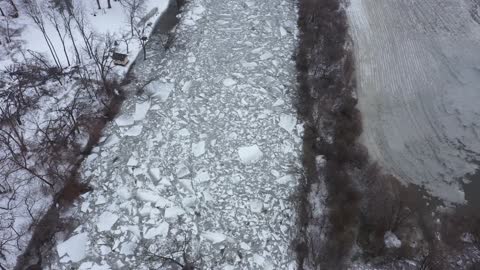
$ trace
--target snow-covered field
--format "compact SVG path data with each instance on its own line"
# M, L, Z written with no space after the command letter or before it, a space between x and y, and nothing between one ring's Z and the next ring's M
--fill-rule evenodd
M66 216L78 219L80 224L70 235L57 235L58 245L50 269L150 269L166 262L157 256L172 258L185 265L184 259L203 269L295 269L295 255L288 248L295 234L295 210L288 198L294 190L301 169L300 158L303 131L292 103L295 90L295 65L292 57L296 41L296 13L294 1L281 0L261 1L241 0L192 0L187 5L176 31L174 47L167 51L155 40L155 32L149 44L149 60L137 62L133 70L137 80L141 82L156 78L146 88L144 94L127 100L120 115L105 131L105 137L101 144L85 162L82 171L83 179L94 187L94 191L86 194ZM133 83L130 87L132 94L138 90Z
M480 116L480 33L478 1L466 0L416 0L412 1L396 0L357 0L351 1L348 12L355 49L359 107L363 115L364 127L363 141L366 145L372 157L390 172L409 182L424 186L430 193L448 202L461 203L465 202L464 193L461 187L461 182L466 180L464 176L477 170L474 162L480 159L480 126L478 120Z

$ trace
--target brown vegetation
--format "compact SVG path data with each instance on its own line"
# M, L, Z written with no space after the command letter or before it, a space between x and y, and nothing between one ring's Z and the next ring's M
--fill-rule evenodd
M330 269L342 269L344 260L349 257L351 248L355 241L359 219L359 204L361 197L357 186L352 177L352 173L361 163L366 162L364 150L355 143L362 130L360 115L356 107L356 101L353 97L354 86L353 69L353 59L349 49L345 11L341 9L339 0L304 0L299 2L299 16L300 42L296 58L298 75L299 89L297 107L306 124L304 142L304 164L306 175L299 191L302 194L309 194L313 185L325 181L328 191L327 205L329 209L327 232L327 239L323 247L312 243L321 241L321 235L309 235L308 228L312 210L306 196L299 196L302 200L298 205L300 231L300 235L296 242L299 268L308 267ZM326 162L325 168L317 168L315 158L319 155L325 156Z
M480 240L480 217L460 211L442 217L441 227L432 215L438 205L422 190L417 187L404 185L394 176L384 172L380 167L369 159L367 150L357 141L362 132L361 114L356 107L354 69L354 59L348 34L346 15L341 0L300 0L299 5L299 44L296 56L298 89L297 110L305 122L303 157L305 175L300 181L296 197L299 232L294 244L299 269L346 269L355 243L359 245L364 260L376 259L379 264L387 264L404 259L416 260L422 269L449 269L450 265L446 258L450 256L447 252L455 242L457 245L463 233L468 232ZM325 182L328 195L323 203L327 206L326 219L315 216L315 205L308 198L319 192L313 189L318 186ZM387 232L392 232L403 242L400 248L390 249L385 246L384 237ZM316 156L324 156L325 164L317 164Z

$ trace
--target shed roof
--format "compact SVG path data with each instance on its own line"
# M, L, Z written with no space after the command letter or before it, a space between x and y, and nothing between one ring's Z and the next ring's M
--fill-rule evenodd
M128 56L125 54L114 52L112 56L112 59L121 61L125 60Z

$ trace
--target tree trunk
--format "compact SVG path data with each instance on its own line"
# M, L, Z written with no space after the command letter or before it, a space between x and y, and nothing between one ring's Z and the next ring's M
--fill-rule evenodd
M5 14L0 6L0 12L1 16L5 16Z
M71 65L67 51L65 41L65 36L62 36L59 29L58 30L58 25L55 26L56 29L62 44L64 53L67 61L68 66L70 66Z
M43 33L48 45L52 48L53 53L52 54L53 56L55 61L58 62L58 68L62 69L62 65L60 60L56 51L56 49L54 45L49 37L46 32L45 30Z
M143 44L142 43L143 51L144 60L147 60L146 51L146 46L147 45Z
M60 13L62 17L64 24L65 29L67 29L68 33L73 45L77 61L76 60L77 64L81 64L81 60L79 52L72 32L71 25L71 17L72 19L71 9L69 12L68 19L63 12Z
M100 1L98 0L96 0L98 7L98 9L101 9Z
M18 17L18 10L16 5L13 0L9 0L9 1L12 6L14 10Z
M44 37L45 41L46 42L53 59L55 63L58 68L61 68L59 61L58 61L56 56L56 52L54 52L54 48L52 46L48 37L48 36L45 31L41 31Z
M131 34L133 38L134 35L134 17L132 16L131 15L130 20Z
M107 0L109 10L111 7L111 0Z

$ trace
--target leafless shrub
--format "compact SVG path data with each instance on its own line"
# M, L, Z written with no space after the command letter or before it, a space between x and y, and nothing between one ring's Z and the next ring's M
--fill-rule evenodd
M300 270L304 268L304 261L309 261L313 268L342 269L345 258L349 258L351 247L355 243L360 211L359 206L361 199L359 189L352 172L366 162L367 157L365 149L357 145L357 139L362 130L360 115L355 107L356 101L353 97L353 61L347 46L348 39L347 35L346 16L337 0L301 0L299 4L299 16L300 42L296 57L298 87L297 110L305 120L307 125L304 140L304 162L307 173L303 192L309 192L313 184L321 181L314 160L317 155L323 155L327 162L324 179L327 184L329 198L326 203L328 207L327 238L322 249L306 258L305 252L297 253ZM298 222L304 232L309 221L302 217ZM299 208L299 213L308 213L308 202L304 200L303 206ZM320 240L308 239L298 243L311 243ZM308 250L312 247L301 247L297 250Z
M441 224L440 231L443 242L453 249L457 250L461 250L468 246L473 245L480 250L480 214L476 208L468 205L460 205L449 211L445 211L441 216Z
M95 42L92 47L92 55L94 63L96 68L97 76L100 80L102 84L104 90L107 96L111 96L114 94L109 84L110 82L110 77L113 66L113 60L111 57L112 52L113 54L114 42L112 35L107 35L101 39L95 39L94 38Z
M21 33L23 31L24 27L20 27L12 25L13 16L3 16L1 17L0 18L0 36L4 38L4 40L0 40L0 45L4 45L7 47L12 43L14 43L16 37L18 37Z
M428 254L424 255L420 265L419 265L418 269L421 270L444 270L451 269L451 268L447 260L448 256L447 250L446 250L444 245L439 241L433 245L431 245L430 250L429 248Z
M193 256L192 248L190 244L192 241L185 236L180 242L178 239L168 239L173 242L168 246L166 250L162 250L156 247L156 245L150 244L145 242L140 245L144 247L144 255L147 261L149 261L155 264L159 262L161 267L170 266L176 267L176 269L187 270L203 269L199 267L202 263L202 258L201 254L196 255L198 256Z

